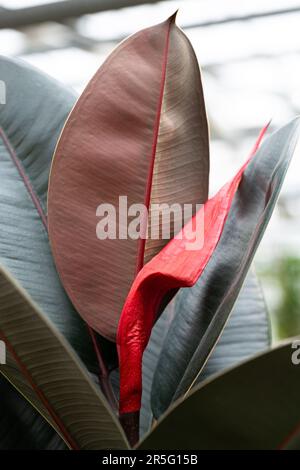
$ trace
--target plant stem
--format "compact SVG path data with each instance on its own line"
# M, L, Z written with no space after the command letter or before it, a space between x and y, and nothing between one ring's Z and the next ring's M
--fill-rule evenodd
M127 413L120 414L120 421L130 444L133 448L136 445L139 440L139 421L140 413L138 410L137 412Z
M114 412L117 412L118 408L118 404L109 379L109 373L103 358L103 355L100 346L97 341L96 335L94 331L91 327L87 325L89 333L91 337L94 348L96 355L99 367L99 381L101 389L103 393L110 405Z

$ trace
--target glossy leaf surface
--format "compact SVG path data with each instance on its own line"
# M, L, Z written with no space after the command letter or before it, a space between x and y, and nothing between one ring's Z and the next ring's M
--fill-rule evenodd
M270 327L268 315L262 292L255 274L252 269L248 274L244 284L239 294L229 319L217 343L215 348L198 378L197 383L202 381L213 374L221 372L266 349L270 346ZM166 309L154 326L149 343L143 355L143 385L142 404L140 420L141 437L149 430L153 416L151 409L151 392L154 373L156 369L165 338L175 315L175 311L194 311L198 309L198 298L199 280L194 288L181 289L173 301ZM153 395L161 393L161 386L156 382L155 387L152 391ZM165 377L168 378L168 372Z
M64 128L55 153L50 179L49 200L49 226L51 243L56 263L65 287L76 308L92 328L110 340L115 340L118 320L131 284L140 268L157 253L168 240L154 237L134 239L127 235L127 209L135 210L134 204L142 204L151 210L140 217L140 233L146 235L147 225L157 233L161 233L162 218L156 223L154 204L168 203L191 204L202 203L207 199L209 162L208 151L208 131L199 68L192 48L184 33L175 25L175 16L156 26L138 32L120 44L107 59L90 82L75 106ZM99 239L99 227L110 231L110 238ZM129 213L128 222L133 224L139 213ZM126 208L119 207L119 196L126 197ZM103 213L97 208L104 203L109 214ZM116 220L116 231L110 226Z
M153 430L138 447L142 449L205 449L209 450L228 449L236 450L257 449L284 449L299 444L300 420L299 396L300 376L298 368L291 362L292 342L287 343L254 358L197 386L185 400L180 399L161 419Z
M53 426L71 449L88 449L93 450L127 448L127 441L116 417L108 406L105 399L97 388L84 367L80 363L77 356L60 333L32 301L28 295L14 279L1 266L0 271L0 339L5 342L8 354L7 363L0 366L0 372L10 380L38 410Z
M60 437L55 431L44 419L14 388L1 374L0 376L0 450L55 450L66 449L66 446Z
M187 392L195 382L225 325L267 225L273 210L298 138L299 128L298 117L265 139L245 171L240 185L234 198L219 242L196 287L198 299L197 309L186 312L177 312L166 339L154 380L153 391L159 382L162 374L165 378L165 386L160 396L155 396L152 402L152 408L155 416L159 416L171 402ZM164 374L166 370L171 372L169 381Z
M164 408L175 398L188 391L199 374L223 329L246 275L254 254L273 209L285 174L296 143L300 120L296 119L271 136L255 154L243 166L232 180L228 183L212 198L204 206L179 234L153 259L144 267L135 280L125 303L119 324L118 337L121 376L120 413L130 413L138 411L141 403L142 377L141 368L143 352L146 346L162 300L168 291L181 287L192 287L203 272L202 283L205 296L215 307L209 309L203 320L196 315L194 325L191 318L187 318L186 324L174 322L168 333L171 353L164 347L159 367L164 372L168 366L173 373L171 386L164 386L161 400ZM203 244L197 249L189 249L194 226L198 230L202 226L204 231ZM172 347L178 342L183 337L186 345L185 354L174 360ZM219 280L216 284L212 284L205 274L209 273L212 265L211 280ZM154 415L158 416L158 411L154 403Z
M74 94L51 78L22 61L0 57L0 79L6 83L6 104L0 104L0 263L15 277L48 317L71 344L91 371L96 369L96 362L86 326L71 304L59 280L49 245L47 229L46 203L49 171L53 152L62 127L75 101Z

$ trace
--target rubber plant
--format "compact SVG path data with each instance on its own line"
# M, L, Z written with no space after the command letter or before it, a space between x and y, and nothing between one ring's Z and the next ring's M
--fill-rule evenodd
M140 31L121 43L98 70L79 98L70 90L23 62L2 57L0 61L0 78L6 86L6 103L0 105L0 338L6 345L6 364L0 365L0 448L64 449L189 448L296 448L299 444L297 423L300 419L296 393L299 377L289 357L292 340L276 348L271 346L267 310L251 262L273 210L297 140L300 122L297 118L267 137L268 125L262 130L250 155L237 174L208 200L209 158L208 128L199 67L190 42L176 23L174 15L160 24ZM156 219L157 204L191 204L196 209L178 234L173 223L169 239L144 237ZM120 196L127 196L127 205L142 204L149 210L140 219L140 237L133 239L124 236L125 223L118 208ZM96 237L97 207L103 203L116 207L117 237L100 240ZM203 231L203 242L194 250L187 249L194 225ZM278 366L282 372L281 377L273 371Z

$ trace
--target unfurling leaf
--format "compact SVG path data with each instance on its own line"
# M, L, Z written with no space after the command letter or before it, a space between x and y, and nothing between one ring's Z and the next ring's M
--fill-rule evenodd
M189 391L196 381L226 323L272 213L298 138L299 130L299 117L280 129L265 140L246 169L230 210L219 242L199 282L198 289L198 309L202 314L198 315L196 311L185 312L181 315L177 312L163 347L158 368L156 370L153 383L152 408L154 415L158 416L175 400ZM170 380L165 380L165 387L159 395L153 393L166 369L171 372ZM180 346L180 355L178 348L173 345Z
M200 332L204 341L190 342L190 336L185 337L189 354L181 359L190 367L183 371L183 379L179 380L178 387L170 393L167 388L168 397L163 402L164 410L174 397L178 398L189 390L207 359L225 324L242 284L273 209L286 171L296 143L299 126L298 118L271 136L254 155L244 164L235 177L220 190L194 217L178 236L171 240L167 246L141 270L134 282L123 309L118 330L118 345L120 361L120 413L133 413L139 410L141 402L141 368L143 352L147 344L161 301L168 291L175 288L192 286L203 272L204 279L212 266L216 266L212 278L219 272L221 277L218 287L220 291L214 301L214 293L210 291L210 299L216 303L215 310L210 311L212 317L207 317L207 323ZM186 237L186 232L190 234L192 223L195 227L204 225L203 247L191 251L187 247L190 242ZM172 335L172 345L185 333L173 321L167 336ZM228 277L224 265L227 259L232 276ZM175 360L171 367L181 370ZM216 258L222 249L221 259ZM194 355L197 360L190 362ZM189 327L193 333L195 326ZM196 222L203 219L203 224Z

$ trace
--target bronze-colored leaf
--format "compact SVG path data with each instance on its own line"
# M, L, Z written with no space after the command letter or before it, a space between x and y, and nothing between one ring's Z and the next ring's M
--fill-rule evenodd
M72 111L63 131L55 153L50 179L48 210L50 238L57 267L64 285L74 305L90 326L109 339L115 340L117 325L121 310L133 280L143 264L154 256L168 240L164 239L119 239L118 232L120 228L127 230L126 222L119 222L119 196L127 196L127 205L142 203L148 207L154 203L194 203L202 203L207 199L209 165L207 124L199 68L192 48L184 33L176 26L174 14L170 19L156 26L140 31L119 45L100 68L85 90ZM117 239L99 240L96 235L97 218L96 211L100 203L112 204L116 209ZM141 232L146 234L146 225L151 229L153 219L149 210L149 220L145 217L142 222Z

